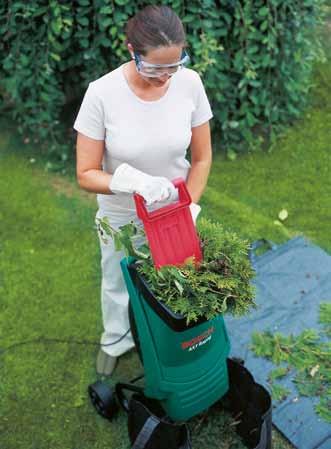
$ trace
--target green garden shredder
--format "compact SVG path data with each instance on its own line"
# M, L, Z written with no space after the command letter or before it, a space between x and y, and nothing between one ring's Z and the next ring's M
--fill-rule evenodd
M221 315L211 320L202 319L187 326L185 317L173 312L162 302L156 299L145 281L139 273L134 258L130 257L121 260L121 266L129 295L129 314L131 330L136 347L144 369L144 393L147 397L159 400L167 415L175 421L187 420L205 410L222 397L228 390L228 376L226 360L230 349L230 345L223 318ZM184 181L179 179L172 181L178 190L179 201L150 212L146 209L143 198L139 195L134 195L138 217L143 221L154 264L157 269L164 265L181 265L189 258L194 258L195 263L199 263L202 257L198 238L189 207L191 200ZM105 392L104 385L99 392L98 385L90 388L90 394L99 412L111 413L108 406L103 400Z

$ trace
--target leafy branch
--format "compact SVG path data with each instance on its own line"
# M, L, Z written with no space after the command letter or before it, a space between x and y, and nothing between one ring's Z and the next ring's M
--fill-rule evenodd
M281 385L273 382L279 378L284 377L291 371L295 370L296 374L293 380L300 395L303 396L312 396L319 397L320 401L315 407L315 411L326 421L331 422L331 341L325 341L325 334L330 338L331 320L331 303L320 303L319 320L323 327L319 334L313 329L307 329L297 336L292 335L286 336L279 333L273 334L269 331L253 334L251 348L257 356L261 356L271 360L277 365L286 364L270 372L268 378L274 400L284 400L290 392Z
M254 296L254 289L250 282L254 275L248 256L249 242L240 238L235 233L224 230L220 224L201 218L197 228L203 253L203 260L197 268L193 260L188 260L186 264L180 267L172 266L164 266L157 271L154 266L147 243L137 248L131 241L138 235L144 236L144 231L131 223L116 230L111 227L107 219L99 219L99 226L105 235L101 236L107 244L107 236L112 237L116 250L123 249L127 256L134 256L137 260L139 273L143 276L154 295L158 300L163 302L176 313L184 315L188 322L197 321L201 316L210 319L220 314L229 313L236 315L242 315L248 313L251 308L255 307Z

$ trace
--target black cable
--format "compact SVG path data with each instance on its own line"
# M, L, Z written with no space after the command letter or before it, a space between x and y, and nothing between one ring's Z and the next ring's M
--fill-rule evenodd
M140 380L145 377L144 373L143 373L138 376L129 381L129 383L134 383L138 381L139 380Z
M119 342L130 332L131 328L129 328L127 332L120 337L119 339L112 343L106 344L100 344L100 346L110 346L118 343Z
M17 347L29 344L36 343L71 343L83 345L104 346L110 346L115 344L119 342L130 332L131 328L129 328L127 332L114 342L109 344L100 344L100 342L95 342L87 340L79 340L54 338L40 337L30 340L26 340L12 344L12 345L0 350L0 354L4 354L4 353Z

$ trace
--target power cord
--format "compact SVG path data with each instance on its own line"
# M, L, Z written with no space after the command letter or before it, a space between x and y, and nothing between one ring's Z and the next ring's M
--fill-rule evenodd
M125 337L131 330L131 328L129 328L127 332L126 330L126 333L122 335L119 339L112 343L106 344L100 344L100 346L110 346L116 344L121 341L121 340L125 338Z
M87 340L81 340L67 339L40 337L34 339L21 341L22 342L17 342L3 349L0 348L0 354L3 354L17 347L29 344L38 343L72 343L82 345L105 346L109 346L114 345L118 343L125 338L126 335L130 332L131 328L129 328L121 337L112 343L106 344L100 344L100 342L96 342Z

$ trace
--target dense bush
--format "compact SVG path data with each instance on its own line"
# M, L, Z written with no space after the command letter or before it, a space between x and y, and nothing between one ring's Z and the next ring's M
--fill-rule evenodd
M256 129L270 131L278 124L286 123L297 116L304 105L313 61L321 52L314 30L320 21L323 0L196 0L188 2L170 0L162 2L175 9L185 24L193 67L202 74L214 111L213 130L220 133L222 145L229 151L238 151L254 147L254 133ZM0 71L0 103L3 111L9 111L17 122L19 131L25 134L31 133L36 141L65 161L73 136L66 122L70 124L89 81L95 79L128 59L128 53L125 47L123 28L128 18L144 5L156 2L121 0L78 0L74 1L38 0L14 0L0 2L0 56L2 63Z

